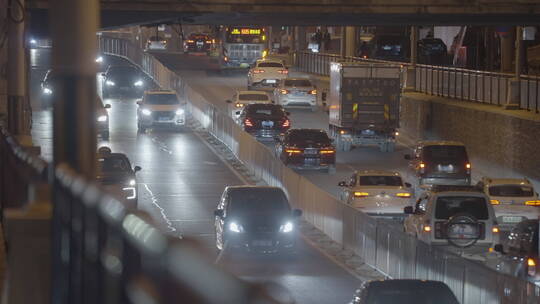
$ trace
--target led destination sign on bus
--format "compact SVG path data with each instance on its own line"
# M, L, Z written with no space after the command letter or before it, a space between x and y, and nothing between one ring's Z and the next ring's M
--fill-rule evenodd
M230 34L237 35L260 35L261 33L261 29L243 28L233 28L232 30L231 28Z

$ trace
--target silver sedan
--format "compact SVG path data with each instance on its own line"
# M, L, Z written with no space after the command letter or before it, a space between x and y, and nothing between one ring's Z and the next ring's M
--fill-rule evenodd
M310 108L314 113L317 109L317 92L316 88L310 80L306 78L288 78L280 83L274 91L274 101L278 104L286 108Z

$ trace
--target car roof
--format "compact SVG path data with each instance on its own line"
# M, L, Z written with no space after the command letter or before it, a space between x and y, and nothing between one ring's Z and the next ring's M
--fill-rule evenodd
M462 143L457 141L452 141L442 140L440 141L430 140L428 141L419 141L417 145L425 147L426 146L444 145L461 146L466 146Z
M485 177L481 180L485 183L491 185L531 185L530 181L528 179L524 178L495 178Z
M267 92L251 90L251 91L249 90L247 91L237 91L238 96L239 95L250 94L255 94L264 95L268 96L268 93Z
M395 171L375 170L363 170L359 171L355 171L355 174L357 174L357 176L399 176L401 177L400 173Z
M174 91L172 90L148 90L144 92L145 94L150 95L167 94L175 95L178 94Z

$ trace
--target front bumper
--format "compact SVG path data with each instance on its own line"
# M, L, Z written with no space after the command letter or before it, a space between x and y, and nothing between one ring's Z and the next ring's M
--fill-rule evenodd
M255 234L249 233L228 233L227 238L228 246L238 249L242 249L250 252L267 253L273 253L287 251L293 249L296 243L296 232L286 233L277 232L275 233L259 233Z
M278 103L284 107L289 108L313 108L317 107L315 94L314 95L307 97L299 97L291 95L285 95L281 97L280 98Z
M163 126L178 127L185 126L185 115L181 115L171 114L167 116L158 116L153 114L151 115L145 115L139 114L139 121L140 125L146 127L159 126Z

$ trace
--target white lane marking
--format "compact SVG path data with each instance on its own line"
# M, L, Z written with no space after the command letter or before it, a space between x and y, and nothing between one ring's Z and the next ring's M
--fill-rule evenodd
M157 197L154 194L150 189L148 185L149 184L143 183L145 190L149 193L151 198L151 202L154 206L160 210L161 215L167 226L170 231L170 232L174 232L178 230L172 225L171 219L170 221L167 216L164 208L159 205ZM182 238L182 234L179 230L179 238Z
M156 136L149 136L152 141L157 145L160 150L165 152L171 155L173 154L172 150L168 149L168 147L164 142L159 140Z

